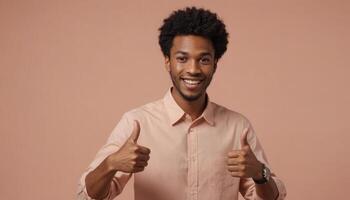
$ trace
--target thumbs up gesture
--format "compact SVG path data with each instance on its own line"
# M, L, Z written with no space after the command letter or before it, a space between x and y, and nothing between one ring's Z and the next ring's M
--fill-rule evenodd
M231 176L235 177L246 178L252 178L256 180L263 178L262 174L263 164L257 160L248 143L247 137L249 130L247 127L243 132L243 133L240 139L241 139L241 149L239 150L232 150L226 155L228 156L227 161L227 168L231 175Z
M143 171L146 166L148 165L148 161L150 157L149 155L151 150L147 148L137 144L137 141L139 137L140 133L140 126L138 121L134 121L134 127L131 135L119 150L108 157L109 162L111 167L116 170L128 173L134 173L138 172Z

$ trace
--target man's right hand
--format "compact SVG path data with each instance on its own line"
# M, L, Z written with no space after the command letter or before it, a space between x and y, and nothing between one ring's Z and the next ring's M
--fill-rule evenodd
M147 148L137 144L137 141L139 137L140 131L140 126L138 121L134 121L134 127L131 135L130 136L120 149L116 152L110 155L107 160L108 160L109 166L113 169L117 171L120 171L128 173L134 173L139 172L144 170L144 169L148 164L150 149Z

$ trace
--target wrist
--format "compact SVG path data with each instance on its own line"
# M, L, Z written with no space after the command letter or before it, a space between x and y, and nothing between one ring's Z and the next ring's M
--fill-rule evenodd
M263 176L263 172L264 164L260 162L259 161L257 172L254 174L256 175L251 178L254 180L260 180L264 178Z
M253 178L253 181L257 184L264 184L268 182L270 178L270 171L262 162L261 164L262 166L258 177Z
M110 172L114 172L119 171L118 166L115 165L114 163L115 163L113 158L112 158L110 154L104 161L105 163L106 171L110 173Z

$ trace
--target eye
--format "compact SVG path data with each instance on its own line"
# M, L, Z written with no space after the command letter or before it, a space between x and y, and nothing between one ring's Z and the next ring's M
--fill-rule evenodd
M176 56L176 60L181 63L183 63L187 61L187 57L182 56L178 56L177 58Z
M201 63L206 65L211 63L211 59L207 57L204 57L200 59L200 61Z

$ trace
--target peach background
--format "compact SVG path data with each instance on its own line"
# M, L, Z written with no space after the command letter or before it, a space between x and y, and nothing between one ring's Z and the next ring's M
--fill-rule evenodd
M347 199L350 180L349 139L350 87L350 47L350 6L348 1L335 0L331 1L192 1L172 1L168 0L146 1L48 1L30 0L22 1L0 0L0 153L1 157L0 172L0 189L1 199L74 199L78 179L119 120L123 112L162 97L171 83L163 66L163 60L157 41L157 29L163 20L172 10L189 5L197 5L212 9L224 19L231 36L228 50L219 64L218 70L209 91L212 100L245 114L253 123L275 172L284 180L288 190L288 199L307 200ZM132 191L129 183L121 199L131 199Z

